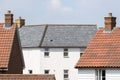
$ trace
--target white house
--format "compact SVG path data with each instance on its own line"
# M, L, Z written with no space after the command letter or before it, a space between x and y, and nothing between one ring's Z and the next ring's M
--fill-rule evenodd
M71 24L67 25L63 24L49 24L47 25L34 25L24 26L19 29L20 33L20 36L22 47L25 63L26 68L24 69L23 73L26 74L55 74L56 80L77 80L78 75L78 71L74 67L76 63L84 51L90 41L94 35L96 33L97 29L96 25L83 25Z
M76 65L76 67L78 70L78 79L76 80L120 80L120 29L119 27L115 27L116 25L116 17L113 17L111 12L110 14L109 12L109 16L107 17L105 17L105 28L103 28L99 29L94 37L86 49L84 53Z

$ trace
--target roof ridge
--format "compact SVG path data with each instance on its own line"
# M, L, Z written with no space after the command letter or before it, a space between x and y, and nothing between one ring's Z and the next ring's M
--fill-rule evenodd
M27 27L40 26L97 26L97 24L39 24L35 25L26 25L22 27Z

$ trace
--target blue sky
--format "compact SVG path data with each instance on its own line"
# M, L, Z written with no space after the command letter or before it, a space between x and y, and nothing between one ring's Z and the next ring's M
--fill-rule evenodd
M20 16L25 19L26 19L26 24L96 24L99 26L97 27L102 27L104 24L104 16L107 16L108 13L111 12L114 14L112 15L117 17L117 24L119 27L120 23L120 9L119 4L120 6L120 0L0 0L0 21L4 22L4 14L8 11L6 10L11 10L11 11L14 15L14 19L18 18Z

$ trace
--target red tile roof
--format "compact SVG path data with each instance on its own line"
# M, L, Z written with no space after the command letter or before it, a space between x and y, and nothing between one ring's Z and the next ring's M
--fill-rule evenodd
M77 64L76 63L76 68L85 67L120 67L120 28L115 28L111 33L103 31L105 30L103 29L98 30L98 31L91 42L90 43L82 56L79 60Z
M55 79L54 75L31 75L23 74L25 75L21 74L0 74L0 80L55 80Z
M15 25L11 28L6 28L2 27L5 25L2 23L0 23L0 68L7 68L8 67L9 59L11 51L13 41L15 32Z

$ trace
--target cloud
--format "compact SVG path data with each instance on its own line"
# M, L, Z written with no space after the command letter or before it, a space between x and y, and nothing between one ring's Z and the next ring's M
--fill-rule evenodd
M60 9L62 5L61 4L60 0L51 0L50 4L52 9L55 10Z
M50 0L50 10L51 10L55 12L62 12L60 13L68 12L72 12L73 10L71 7L65 6L62 4L61 0Z

